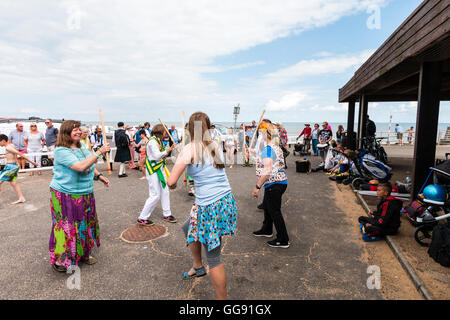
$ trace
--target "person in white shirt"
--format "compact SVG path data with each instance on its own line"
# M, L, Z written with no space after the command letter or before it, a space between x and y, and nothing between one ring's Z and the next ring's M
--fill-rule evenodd
M228 130L228 134L225 140L226 160L226 162L230 165L230 169L232 169L234 164L234 153L237 148L237 140L233 133L233 129L231 126Z
M165 159L172 150L176 148L179 144L174 144L169 148L165 150L162 143L162 139L167 136L164 126L160 124L153 126L152 136L147 144L145 165L146 169L146 175L149 186L149 196L145 203L143 210L141 212L137 222L142 225L151 225L154 223L148 219L161 199L161 205L163 212L164 220L171 223L178 222L172 215L170 207L170 198L169 189L167 185L167 181L169 174L165 163Z
M37 163L39 168L41 167L41 160L42 156L39 154L42 153L45 144L45 137L43 133L39 132L37 128L37 124L33 122L30 126L30 132L26 136L24 140L27 146L27 153L32 154L28 157L33 161ZM30 168L35 168L34 164L30 162ZM30 176L34 176L34 172L30 172ZM41 175L41 171L38 171L38 175Z
M396 132L399 145L403 145L403 131L404 131L402 127L398 124L396 124L395 128L395 132Z

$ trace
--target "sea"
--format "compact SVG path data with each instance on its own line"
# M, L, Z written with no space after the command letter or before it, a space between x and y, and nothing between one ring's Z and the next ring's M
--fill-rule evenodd
M288 133L289 136L297 136L300 134L304 127L305 122L283 122L284 127ZM376 122L377 132L377 137L387 137L389 130L389 123L380 122ZM448 127L450 127L450 123L439 123L438 128L438 137L442 137L445 133ZM411 129L411 127L415 128L416 124L414 123L403 123L399 122L400 126L405 130ZM346 123L330 122L330 126L332 127L333 133L336 131L339 125L343 125L346 129ZM214 122L217 124L227 127L234 127L234 122ZM182 126L182 122L169 122L164 124L168 126L175 125L177 128ZM136 121L138 122L127 122L124 124L137 127L142 122ZM91 127L100 123L93 121L86 121L82 123L85 123ZM117 127L117 122L105 122L105 125L114 127ZM391 136L394 136L394 128L396 123L392 123L390 133L391 131ZM160 122L150 122L152 126ZM357 123L354 124L355 131L357 131ZM310 122L312 128L315 122ZM241 122L237 122L237 126L239 126ZM246 125L250 125L251 122L246 123Z

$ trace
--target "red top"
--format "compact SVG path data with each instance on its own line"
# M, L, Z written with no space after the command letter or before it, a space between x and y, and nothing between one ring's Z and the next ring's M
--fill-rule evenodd
M305 127L301 133L298 137L299 139L304 133L305 137L306 138L310 138L312 133L312 128L310 127Z

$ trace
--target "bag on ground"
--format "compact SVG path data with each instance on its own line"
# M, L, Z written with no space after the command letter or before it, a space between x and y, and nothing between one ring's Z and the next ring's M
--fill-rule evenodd
M434 227L432 237L431 243L428 250L428 254L437 262L443 266L450 267L450 229L447 225L443 224L439 224Z

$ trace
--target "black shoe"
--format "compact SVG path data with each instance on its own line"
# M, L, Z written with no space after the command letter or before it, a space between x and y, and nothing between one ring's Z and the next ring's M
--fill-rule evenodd
M264 204L262 203L256 207L259 208L257 209L264 210Z
M285 243L282 243L275 239L275 240L268 241L267 243L270 247L279 248L289 248L290 244L289 242Z
M127 174L121 174L123 175L118 175L119 178L129 177L128 176Z
M270 234L262 232L260 229L259 231L257 231L253 232L253 235L257 237L269 237L267 238L273 237L273 233Z

